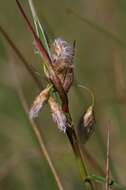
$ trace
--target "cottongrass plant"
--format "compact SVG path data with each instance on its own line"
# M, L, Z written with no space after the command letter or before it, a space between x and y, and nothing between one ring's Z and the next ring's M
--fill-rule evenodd
M36 30L35 32L20 3L18 0L16 0L18 6L20 11L26 22L28 27L34 38L35 46L41 57L44 62L43 64L44 72L48 82L47 86L43 90L43 86L36 76L34 72L13 42L1 26L0 31L15 52L22 61L26 68L29 72L40 89L41 91L34 101L29 111L28 108L27 103L21 89L19 88L20 84L16 86L17 91L25 111L29 118L32 128L41 148L42 152L44 152L45 157L49 165L57 184L57 186L60 190L64 190L60 179L52 163L48 153L42 139L42 136L36 122L33 119L39 116L40 111L47 103L50 107L51 113L53 121L57 124L58 129L62 131L64 135L66 134L69 140L76 158L80 172L81 179L85 189L97 189L95 183L105 184L105 190L108 190L113 187L119 189L126 189L126 188L120 185L113 180L110 179L109 172L109 159L110 155L109 151L110 147L109 136L109 130L108 128L107 152L107 156L106 173L101 169L100 169L99 165L89 153L85 149L85 154L90 161L91 165L98 168L102 175L105 173L105 176L100 176L90 174L87 168L81 146L82 140L84 144L90 139L90 137L94 131L95 126L96 126L94 114L94 103L83 113L81 118L77 127L77 132L76 132L71 115L69 111L69 106L68 93L73 83L74 77L74 63L73 65L74 58L74 54L75 44L70 44L62 38L56 38L52 44L49 44L47 40L42 26L36 14L33 4L32 0L28 0L31 10Z
M72 51L72 46L70 45L65 41L61 39L56 41L54 41L53 47L53 54L49 48L46 50L47 45L49 47L48 43L46 42L44 38L44 43L43 42L43 38L41 39L34 30L25 13L19 1L17 0L17 4L21 13L25 20L29 29L33 36L35 42L35 46L44 62L44 71L46 76L49 83L48 85L52 85L52 87L50 91L50 95L49 100L52 104L49 104L51 108L53 118L57 125L62 131L66 133L71 144L79 166L82 180L86 189L85 183L86 185L88 182L88 185L90 189L94 189L93 185L91 181L86 179L88 177L88 173L79 142L78 137L74 128L73 123L70 112L69 111L69 103L67 94L72 84L73 80L73 58L74 46ZM57 100L56 97L58 95L61 101L61 106L60 104ZM33 106L30 111L30 114L32 110L33 116L34 118L34 113ZM41 100L42 96L40 99L40 95L38 95L37 99ZM48 54L49 49L51 53ZM39 108L42 107L37 104ZM35 112L35 117L36 115L36 110ZM46 43L45 47L44 46Z

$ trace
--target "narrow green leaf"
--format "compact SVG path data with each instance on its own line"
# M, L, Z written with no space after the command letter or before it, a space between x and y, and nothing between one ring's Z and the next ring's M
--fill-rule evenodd
M45 34L44 29L41 24L39 20L36 12L35 9L34 5L32 0L28 0L28 1L31 11L34 22L35 27L37 34L44 46L44 47L46 50L49 56L51 57L50 48L49 47L47 38Z

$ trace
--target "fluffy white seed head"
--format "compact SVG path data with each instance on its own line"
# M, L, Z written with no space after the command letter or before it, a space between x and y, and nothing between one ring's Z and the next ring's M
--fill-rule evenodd
M61 81L65 91L68 92L73 82L74 78L74 68L73 64L74 50L73 46L64 40L65 39L60 38L56 38L52 44L52 61L56 75L58 76Z
M68 64L73 64L73 61L74 51L72 46L62 38L56 38L53 43L52 46L53 51L52 56L53 61L55 62L60 61L60 62L62 61Z

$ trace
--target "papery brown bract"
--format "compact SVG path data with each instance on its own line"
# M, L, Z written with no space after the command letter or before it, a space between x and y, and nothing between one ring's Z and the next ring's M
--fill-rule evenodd
M48 87L43 90L42 91L35 99L31 108L29 112L29 117L32 119L37 117L38 115L38 114L43 107L44 103L48 100L49 95L50 87Z
M65 133L66 131L67 124L67 120L65 114L63 112L61 107L59 103L57 103L53 97L50 97L48 101L49 105L50 105L52 117L54 122L56 123L58 128Z

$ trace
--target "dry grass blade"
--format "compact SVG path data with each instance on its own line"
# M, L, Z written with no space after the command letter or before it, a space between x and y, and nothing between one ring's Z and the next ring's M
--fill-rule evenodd
M106 177L105 190L110 190L109 183L109 164L110 150L110 132L109 125L107 125L107 154L106 167Z
M43 140L42 134L39 129L36 122L28 117L30 123L33 131L35 135L41 150L42 156L44 155L45 158L48 163L49 166L51 170L57 185L59 190L63 190L63 186L62 185L58 174L52 162L50 157ZM21 90L17 74L16 73L16 68L13 64L12 62L13 70L12 68L13 74L15 77L16 78L15 87L21 103L24 110L27 116L29 116L29 111L27 103L22 91L22 88Z
M59 189L59 190L63 190L63 186L62 185L59 177L55 168L54 167L54 166L51 160L48 152L42 139L42 135L39 130L37 126L36 122L30 119L30 121L29 119L32 128L39 144L42 152L42 155L43 153L45 157L51 170L56 181L57 185ZM18 94L21 101L22 105L24 109L28 116L28 109L27 104L21 91L18 90Z

